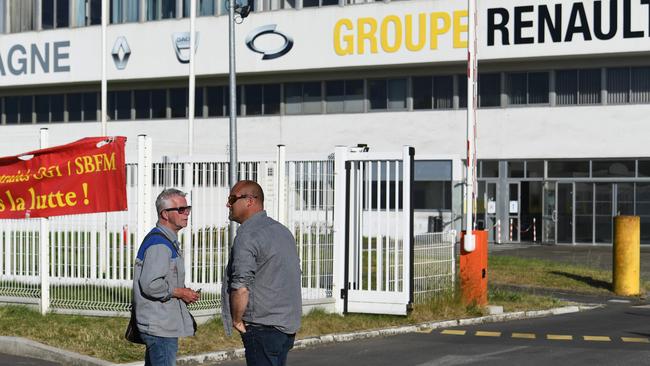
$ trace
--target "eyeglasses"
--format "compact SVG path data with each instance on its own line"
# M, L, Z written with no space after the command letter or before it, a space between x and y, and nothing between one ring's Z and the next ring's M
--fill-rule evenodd
M245 195L236 196L238 195L229 195L227 201L229 205L233 205L236 201L242 198L257 198L257 196L255 195L243 194Z
M190 214L192 206L180 206L182 207L168 208L161 210L163 211L176 211L180 214Z

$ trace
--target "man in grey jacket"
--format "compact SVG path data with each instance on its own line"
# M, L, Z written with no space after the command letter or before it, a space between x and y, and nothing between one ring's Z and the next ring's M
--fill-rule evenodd
M179 250L178 233L182 228L186 227L191 209L187 204L185 193L176 189L166 189L159 194L155 204L158 215L158 222L146 237L140 247L135 261L133 285L133 299L138 329L146 345L145 366L175 366L178 347L178 337L195 335L194 322L186 306L199 300L200 294L184 285L185 272L183 259Z
M241 224L237 231L222 288L222 317L226 331L230 335L232 326L241 334L248 366L270 365L275 366L285 366L288 352L293 346L295 335L300 326L302 305L301 300L301 273L295 238L288 229L278 222L268 217L264 209L264 195L260 186L254 181L240 181L232 189L228 198L229 219Z

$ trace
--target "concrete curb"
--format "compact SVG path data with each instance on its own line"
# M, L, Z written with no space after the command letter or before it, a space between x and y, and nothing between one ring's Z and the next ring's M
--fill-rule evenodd
M63 365L78 366L109 366L114 364L107 361L91 357L46 345L26 338L0 336L0 352L15 356L29 357L59 363Z
M294 345L294 349L302 349L315 346L378 337L388 336L460 326L499 322L522 319L536 318L548 316L565 314L594 309L603 306L598 304L586 304L588 305L568 306L538 311L524 311L485 316L474 318L421 323L416 325L402 326L376 330L324 335L297 340ZM125 364L117 364L45 345L28 339L16 337L0 337L0 353L35 358L73 366L142 366L145 362L136 362ZM244 348L238 349L214 352L196 355L179 357L176 362L180 366L194 366L209 363L244 358Z

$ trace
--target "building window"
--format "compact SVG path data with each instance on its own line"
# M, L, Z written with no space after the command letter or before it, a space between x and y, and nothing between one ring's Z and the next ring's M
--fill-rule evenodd
M224 116L224 86L215 86L213 87L207 87L207 93L208 115L210 117L220 117Z
M551 160L547 162L548 174L548 178L569 178L573 177L580 178L589 177L589 161L563 161Z
M577 74L577 70L560 70L556 72L556 105L573 105L577 103L577 92L578 88L577 83L578 78Z
M650 67L632 67L631 70L631 94L630 101L633 103L650 103Z
M167 117L167 89L159 89L157 90L151 90L151 119L163 119Z
M629 102L630 84L630 69L626 67L622 68L607 68L607 104L623 104Z
M139 22L139 0L110 0L110 23L112 24L134 22Z
M433 81L433 99L434 109L449 109L453 108L453 75L448 75L446 76L434 76Z
M203 116L203 110L204 88L202 87L196 87L195 90L195 101L194 114L195 118L202 118Z
M9 6L10 18L10 32L13 33L24 32L34 30L37 28L36 19L36 0L10 0Z
M496 160L484 160L480 162L481 169L480 170L480 177L485 178L497 178L499 175L499 162Z
M109 91L107 96L108 112L108 118L115 120L126 120L131 119L131 91Z
M49 29L67 27L69 26L69 15L70 11L69 4L69 0L42 0L41 7L41 25L42 29Z
M340 1L336 0L303 0L303 7L316 7L325 6L338 5Z
M384 110L402 110L406 109L406 79L401 78L399 79L386 79L368 80L369 101L369 108L371 111Z
M363 112L364 108L364 93L363 80L337 80L335 81L327 81L325 86L326 92L326 113L348 113Z
M601 103L601 69L586 69L584 70L579 70L579 93L578 104L597 104Z
M197 0L197 4L196 13L197 16L208 16L215 15L215 0ZM190 17L190 8L191 4L190 0L183 0L183 17Z
M245 85L245 95L246 115L270 115L279 114L280 106L280 84L270 84L266 85Z
M19 108L20 116L20 120L19 118L21 124L29 124L33 123L32 113L33 111L33 96L19 96L20 101Z
M451 210L451 189L452 165L450 161L414 161L414 183L413 187L414 201L414 209L429 210Z
M308 114L321 113L321 102L322 98L321 87L321 82L306 82L302 83L291 83L285 84L285 114Z
M0 34L6 33L6 25L5 20L7 7L6 9L6 0L0 0Z
M5 112L6 124L19 124L19 113L20 97L10 96L4 98L5 105L4 110Z
M413 110L427 109L432 109L433 105L433 81L432 77L414 77L412 80Z
M187 110L187 106L188 88L171 88L169 91L169 103L171 111L171 118L186 118L188 115Z
M635 177L635 160L592 160L592 177L598 178L615 177L628 177L632 178Z
M36 123L48 123L50 120L49 112L50 108L50 95L35 95L35 101Z
M147 0L146 4L147 20L155 20L172 18L176 18L176 0Z
M526 73L511 73L507 75L508 85L508 105L522 105L527 104L527 80Z
M98 104L99 92L86 92L82 94L83 107L82 105L83 117L82 115L83 121L98 121Z
M530 72L526 73L510 73L507 75L508 89L508 104L513 105L544 104L549 102L549 83L548 72Z
M457 81L458 93L457 91L459 102L459 108L467 108L467 87L468 79L466 74L460 74L458 75L457 76Z
M493 73L489 74L480 74L478 82L479 92L479 107L497 107L501 105L501 77L499 73Z

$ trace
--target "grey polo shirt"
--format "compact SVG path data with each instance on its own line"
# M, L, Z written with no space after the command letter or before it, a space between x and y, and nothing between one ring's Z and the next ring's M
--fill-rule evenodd
M287 228L278 222L268 217L264 210L250 217L238 228L224 278L222 290L222 317L227 334L231 334L232 320L230 310L230 290L246 287L249 291L249 301L243 317L245 322L271 326L287 334L296 333L300 326L302 306L301 297L301 273L295 238Z

